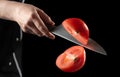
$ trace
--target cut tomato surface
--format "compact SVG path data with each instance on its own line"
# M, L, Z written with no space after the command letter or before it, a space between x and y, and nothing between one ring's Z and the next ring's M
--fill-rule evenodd
M72 35L76 40L85 45L88 43L89 34L89 30L88 27L84 21L79 18L67 18L69 19L65 19L62 23L62 24L66 31Z
M56 66L60 69L65 72L75 72L81 69L84 65L86 60L86 56L85 49L83 47L79 46L73 46L67 49L61 54L57 57L56 62Z

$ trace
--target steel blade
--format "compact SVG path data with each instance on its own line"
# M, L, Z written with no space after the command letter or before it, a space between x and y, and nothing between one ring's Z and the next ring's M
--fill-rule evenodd
M79 42L73 37L64 29L62 25L60 25L51 30L52 33L60 37L65 39L74 43L82 46L88 49L101 54L106 55L107 55L106 51L104 50L102 46L100 46L97 42L90 38L89 37L88 44L86 45L84 45Z

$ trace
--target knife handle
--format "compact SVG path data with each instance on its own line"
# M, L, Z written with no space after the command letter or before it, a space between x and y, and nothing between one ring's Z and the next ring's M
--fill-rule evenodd
M50 32L55 28L57 27L55 26L47 25L47 27Z

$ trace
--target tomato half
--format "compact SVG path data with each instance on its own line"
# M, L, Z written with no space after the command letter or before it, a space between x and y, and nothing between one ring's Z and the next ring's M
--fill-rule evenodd
M79 18L67 18L69 19L65 19L62 23L63 27L65 28L68 33L69 33L77 40L81 43L85 45L88 43L89 34L89 30L85 22Z
M75 72L81 69L84 65L86 60L86 56L85 49L83 47L79 46L73 46L67 49L61 54L57 57L56 62L56 66L60 69L65 72Z

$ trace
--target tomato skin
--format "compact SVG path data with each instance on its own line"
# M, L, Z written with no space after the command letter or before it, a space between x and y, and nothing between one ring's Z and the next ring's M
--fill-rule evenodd
M69 19L65 19L62 23L63 26L67 31L69 33L77 40L81 43L85 45L88 43L89 34L89 30L85 22L79 18L67 18Z
M85 49L83 47L79 46L73 46L67 49L61 54L57 57L56 62L56 66L60 69L65 72L75 72L81 69L84 65L86 60L86 56Z

